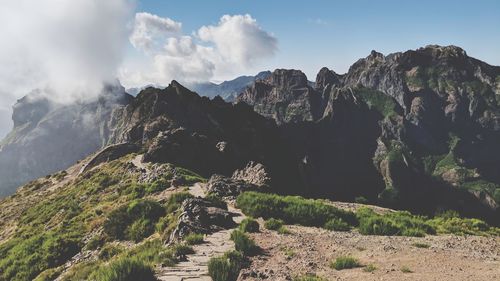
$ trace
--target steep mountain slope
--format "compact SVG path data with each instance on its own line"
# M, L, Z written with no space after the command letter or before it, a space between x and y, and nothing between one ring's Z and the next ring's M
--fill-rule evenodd
M19 100L14 107L13 113L14 129L0 144L0 197L13 193L17 187L31 180L66 168L100 148L106 144L109 132L108 122L114 109L128 103L130 97L121 86L108 86L96 100L75 103L68 105L63 105L55 103L35 92Z
M290 176L290 171L297 175L297 170L289 155L289 151L278 134L274 122L261 117L245 104L234 105L224 102L220 97L211 100L206 97L201 97L187 89L174 80L168 87L162 90L153 88L144 89L128 106L116 110L111 123L113 128L109 143L120 143L125 142L138 144L144 147L145 153L144 159L149 162L168 162L187 167L206 177L216 173L229 175L237 169L243 168L250 161L255 161L268 166L273 174L272 178L276 181L276 185L288 186L291 192L297 184L298 177Z
M471 215L487 215L492 219L497 219L500 199L500 180L497 172L500 168L500 118L500 69L469 57L458 47L429 46L418 50L384 56L375 52L355 63L344 76L323 68L317 76L316 88L308 87L304 73L294 70L276 70L268 79L257 82L242 93L235 101L250 104L262 116L274 119L280 126L281 133L293 148L297 163L302 163L302 172L309 194L352 200L357 196L367 197L370 201L401 208L432 212L441 208L455 208Z

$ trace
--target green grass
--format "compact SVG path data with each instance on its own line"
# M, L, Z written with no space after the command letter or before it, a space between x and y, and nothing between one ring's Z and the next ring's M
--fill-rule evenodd
M285 235L293 233L287 228L288 227L282 226L276 231L280 234Z
M403 266L400 268L401 272L406 273L413 273L413 271L407 266Z
M363 268L364 273L365 272L373 272L378 269L377 268L375 265L371 264L368 265Z
M433 226L438 234L444 234L467 235L476 235L487 236L491 235L496 236L500 236L500 228L496 227L492 227L483 221L478 219L470 218L466 218L443 216L437 216L427 222Z
M98 255L99 259L102 260L106 261L119 254L124 251L122 247L110 244L107 244L101 249Z
M425 248L425 249L430 247L430 245L425 243L417 242L415 243L414 243L411 245L417 248Z
M359 220L359 233L366 235L412 236L421 237L427 234L435 234L435 228L428 223L425 217L416 216L412 215L408 212L394 212L383 215L377 214L372 210L367 208L358 209L357 215Z
M340 219L350 225L355 225L357 221L354 213L342 210L327 204L319 200L306 199L298 196L281 196L273 194L269 194L253 192L246 192L237 197L237 206L247 215L254 217L263 217L264 219L273 218L280 219L289 224L298 224L306 226L312 226L323 227L328 220L335 219Z
M350 256L341 256L337 258L336 257L335 261L331 262L330 267L337 270L349 269L359 267L361 266L360 262L355 258Z
M350 226L345 222L340 219L332 219L328 221L327 221L323 227L323 228L334 231L348 231L350 230Z
M246 232L252 233L259 232L259 223L254 219L250 217L248 217L243 220L240 225L239 228L241 231Z
M43 271L45 276L66 262L83 248L91 250L107 247L106 242L116 237L138 241L154 232L156 222L161 219L162 223L158 228L162 228L162 233L166 233L176 222L176 213L186 195L176 195L163 206L156 202L151 203L140 198L148 193L149 184L139 184L140 173L129 169L128 163L135 155L129 155L102 165L98 168L79 175L76 179L65 184L49 195L39 197L37 201L23 209L16 221L17 228L0 244L0 280L24 281L33 280ZM29 183L21 192L23 197L36 196L52 180L62 179L63 173L52 176L49 180L44 178ZM76 268L82 269L74 272L75 280L88 280L88 272L93 272L95 268L100 266L104 260L99 260L94 263L85 263ZM104 227L104 223L113 234L94 238L87 242L84 237ZM177 174L195 177L195 175L183 169ZM166 249L159 243L157 254ZM169 264L176 259L165 258ZM8 200L18 200L15 196ZM6 234L2 228L0 234ZM161 183L158 181L150 184ZM169 256L163 253L164 257ZM116 255L121 256L126 253Z
M100 268L95 272L91 274L90 278L91 280L106 281L137 281L135 280L152 281L157 280L154 275L154 271L151 265L141 260L133 258L124 257L113 261L108 265L104 266Z
M359 204L368 204L369 202L369 201L366 197L362 196L357 196L359 197L356 197L354 201Z
M362 98L368 106L371 109L375 110L385 117L390 117L398 114L399 110L399 106L395 100L391 97L383 93L378 91L365 88L356 88L355 91L355 95Z
M196 233L192 233L184 237L184 241L189 245L195 245L204 243L204 236L205 235Z
M195 252L191 246L189 245L178 244L173 247L173 249L174 255L180 257L184 257L191 254L194 254Z
M235 251L231 251L226 253L221 257L215 257L210 259L208 265L208 269L210 277L215 281L236 281L238 277L239 273L241 269L244 265L244 259L243 255L239 252Z
M282 220L273 218L269 218L271 219L266 220L264 224L264 227L269 230L276 230L280 229L283 225L284 222Z
M246 256L251 256L257 253L259 249L256 245L254 241L246 234L243 232L239 230L234 230L231 234L231 239L235 244L235 249L240 252L244 254Z
M211 202L213 206L226 210L227 210L227 204L223 199L212 193L209 193L204 199L209 201Z
M288 247L284 246L279 249L281 250L288 260L294 257L295 255L296 257L296 252L292 249Z
M103 225L105 234L114 239L125 240L130 240L138 242L152 234L154 231L154 225L159 219L165 215L165 209L158 203L154 201L139 200L135 200L116 209L109 213L106 220Z

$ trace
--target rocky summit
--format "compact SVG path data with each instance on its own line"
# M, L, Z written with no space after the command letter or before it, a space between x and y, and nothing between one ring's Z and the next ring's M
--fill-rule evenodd
M132 97L117 85L107 87L96 99L68 104L58 104L35 92L18 101L14 108L14 129L0 146L0 190L6 197L0 200L0 281L83 280L323 280L314 273L339 279L366 280L368 275L377 279L404 280L410 273L418 280L434 280L438 276L451 280L469 280L472 274L480 280L496 280L499 275L500 197L500 69L470 57L459 47L428 46L417 50L385 55L375 52L353 64L347 73L339 74L325 67L320 70L313 84L300 70L278 69L255 80L230 103L219 97L202 97L174 80L164 89L149 87Z

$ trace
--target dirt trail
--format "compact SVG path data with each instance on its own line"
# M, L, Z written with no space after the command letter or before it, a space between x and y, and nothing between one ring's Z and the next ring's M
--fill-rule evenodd
M263 228L261 232L250 234L266 255L252 258L250 268L244 269L238 281L262 280L264 276L268 280L285 281L307 273L316 274L329 280L392 280L396 281L411 280L442 281L500 280L500 238L496 237L463 236L449 235L429 235L424 238L392 236L371 236L361 235L357 231L343 232L329 231L318 228L289 225L292 234L284 235ZM343 255L349 255L359 259L362 265L373 265L377 268L372 272L366 272L361 268L349 269L337 271L329 267L330 262ZM408 268L412 273L401 272L404 267ZM417 242L427 248L415 247Z
M213 280L208 275L208 263L211 257L221 256L225 252L234 249L234 244L230 239L230 235L233 229L224 230L205 236L204 243L202 244L193 246L195 253L187 256L187 261L181 262L173 267L162 267L157 272L157 278L162 281L195 281L209 281ZM190 187L189 188L189 192L194 196L205 197L205 188L203 184L197 183ZM238 224L244 217L240 210L236 209L232 206L228 205L229 211L238 215L232 219Z

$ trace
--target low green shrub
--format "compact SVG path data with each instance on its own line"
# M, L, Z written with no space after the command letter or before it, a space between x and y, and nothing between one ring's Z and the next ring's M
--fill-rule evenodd
M364 273L365 272L372 272L376 270L378 268L375 265L371 264L368 265L363 268Z
M51 281L55 280L63 271L65 269L61 266L56 268L51 268L44 271L36 277L33 281Z
M255 243L252 239L248 237L248 235L243 232L239 230L234 230L231 234L231 239L235 244L235 249L240 252L244 254L246 256L250 256L255 254L258 252L258 248Z
M109 245L105 245L101 250L98 255L99 259L107 261L108 260L122 252L123 252L123 248L114 245L108 244Z
M350 256L340 256L334 261L330 264L330 267L335 269L338 270L349 269L359 267L361 266L360 262L355 258Z
M172 194L169 198L166 204L166 212L170 214L174 212L180 208L184 200L195 197L186 191L182 191L184 192L180 192Z
M109 265L101 267L98 270L91 274L90 278L91 280L106 281L134 281L138 280L149 281L153 281L157 280L154 274L153 267L149 264L141 260L132 258L124 257L125 258L120 258L111 262Z
M369 202L367 198L366 200L366 198L362 196L357 196L359 197L356 197L354 201L359 204L368 204Z
M210 201L213 206L226 210L227 210L227 203L222 199L216 195L212 193L210 193L204 198L209 201Z
M265 228L271 230L276 230L280 229L283 225L283 221L279 219L271 218L267 220L266 220L264 224Z
M348 231L350 230L350 226L345 222L340 219L335 218L328 221L327 221L323 227L323 228L334 231Z
M282 226L276 231L280 234L281 234L285 235L293 233L287 228L288 227Z
M205 235L196 233L192 233L184 237L184 241L189 245L191 245L202 244L204 241L204 236Z
M300 224L306 226L315 226L322 227L328 221L335 218L340 219L351 225L356 225L357 221L354 213L342 210L318 200L307 199L297 196L281 196L273 194L269 194L254 192L246 192L237 197L237 206L247 215L255 217L262 217L265 219L272 218L281 219L287 223L294 224Z
M400 272L407 273L413 273L413 271L407 266L402 266L400 270L402 271Z
M363 208L358 210L357 214L359 222L359 230L361 234L368 235L389 235L410 236L421 237L426 235L424 234L435 234L435 230L426 220L426 218L412 215L408 212L396 212L388 213L383 215L377 214L372 210L368 208Z
M429 248L430 246L429 244L418 242L414 243L411 245L418 248Z
M189 245L178 244L174 246L173 247L174 255L178 257L184 257L190 254L194 254L195 253L193 248Z
M105 242L104 238L98 235L90 239L87 243L85 247L86 250L94 250L98 249L98 248L103 246Z
M149 221L151 220L148 219L140 218L130 225L126 230L126 235L127 239L131 240L137 243L138 242L142 241L142 240L150 235L154 232L154 224Z
M12 239L8 242L0 245L0 280L18 281L32 280L43 271L47 269L56 267L61 265L79 252L81 248L80 237L69 234L64 234L52 231L48 231L44 233L37 234L29 238L24 238Z
M122 240L126 239L138 242L150 235L154 232L154 225L159 219L161 217L165 215L165 210L158 202L143 200L135 200L112 211L108 214L103 226L104 231L110 238Z
M453 217L449 215L434 217L433 219L429 220L429 224L433 226L439 234L474 235L480 235L484 236L491 235L500 235L500 228L496 227L492 227L483 221L478 219L468 218Z
M259 232L259 223L254 219L250 217L248 217L243 220L240 225L239 228L241 231L246 232L252 233Z
M244 262L244 257L240 252L236 251L231 251L226 253L221 257L215 257L210 259L208 265L208 269L210 277L215 281L236 281L238 277L240 271L243 266Z

